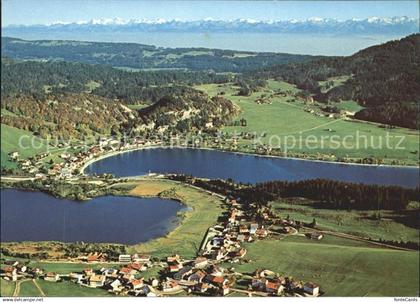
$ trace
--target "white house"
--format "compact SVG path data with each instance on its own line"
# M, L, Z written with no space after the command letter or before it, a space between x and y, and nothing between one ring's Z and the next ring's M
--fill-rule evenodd
M119 255L119 262L124 263L130 263L131 261L131 255Z
M314 296L318 296L319 294L319 286L316 284L312 282L308 282L304 284L304 292L310 295Z

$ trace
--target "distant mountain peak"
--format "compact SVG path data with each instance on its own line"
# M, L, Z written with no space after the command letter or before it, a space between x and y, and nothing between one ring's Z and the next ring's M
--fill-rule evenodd
M350 34L364 33L377 34L409 34L418 32L419 19L404 16L386 17L379 17L373 16L365 19L359 19L355 18L346 20L340 20L333 18L312 17L304 20L290 19L292 20L266 20L244 19L221 20L210 18L206 18L198 20L184 20L176 19L168 20L160 18L158 19L133 19L127 20L119 17L113 18L92 19L88 21L84 20L74 22L56 21L48 24L36 25L11 25L3 28L9 32L24 30L29 31L33 30L56 31L98 31L117 30L135 32L252 32L304 33Z

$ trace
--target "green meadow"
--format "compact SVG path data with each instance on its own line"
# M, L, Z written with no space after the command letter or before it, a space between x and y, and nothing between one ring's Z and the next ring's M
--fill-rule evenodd
M380 210L381 219L371 219L378 211L358 211L354 210L350 211L327 209L316 207L314 203L309 200L306 204L288 203L282 200L271 202L273 211L282 217L288 216L292 219L309 223L314 219L316 219L317 226L324 230L328 230L350 234L363 237L369 237L376 240L382 239L396 241L410 241L414 242L418 241L419 232L416 226L418 214L418 209L409 209L401 211Z
M0 288L1 294L0 296L4 297L8 297L13 296L14 290L15 290L16 282L7 281L2 279L0 282Z
M225 132L238 134L244 132L257 133L259 138L258 143L267 144L271 143L274 148L279 147L284 151L310 157L316 157L321 154L328 156L332 159L346 158L355 160L370 157L382 159L385 164L394 161L401 164L418 164L419 136L417 131L403 128L386 129L382 125L345 118L332 118L314 114L320 111L317 104L307 104L297 100L291 95L274 95L278 92L288 91L293 94L299 91L296 87L287 83L270 80L265 88L248 96L237 96L238 88L230 84L209 84L195 87L211 95L221 93L240 108L240 113L236 120L244 118L247 122L246 126L228 126L221 129ZM239 150L246 151L252 151L253 140L241 138L238 140ZM358 105L352 100L337 104L344 110L355 110L359 109ZM259 104L255 101L259 99L266 99L272 103ZM315 113L307 112L314 109Z
M327 236L319 242L310 241L304 237L291 236L282 240L268 239L246 244L247 252L246 259L253 259L249 263L233 265L237 272L244 273L251 273L258 268L266 268L279 273L284 276L291 276L297 280L312 281L319 284L326 296L417 296L419 289L418 281L419 275L419 252L409 252L375 248L358 243L354 246L352 241Z
M143 181L139 182L137 187L130 192L131 195L144 196L156 196L161 192L167 190L174 190L180 199L190 210L180 214L180 225L165 236L140 244L128 247L131 252L150 254L156 257L165 257L172 254L177 253L188 259L190 259L196 255L207 229L215 224L222 211L222 205L219 197L208 194L189 186L174 182L162 180L153 180L149 181Z
M19 152L21 158L27 158L35 155L39 153L46 152L48 147L46 141L38 137L33 135L31 132L11 127L7 125L1 124L1 166L8 168L16 168L17 164L14 162L9 160L9 153L15 151ZM23 147L20 146L20 138Z
M47 297L94 297L109 296L113 296L105 290L97 288L90 288L83 286L70 282L64 281L66 282L50 282L42 280L37 280L39 285Z
M20 285L20 289L18 295L21 297L32 297L41 296L41 294L40 292L32 280L26 280L28 281L23 281Z

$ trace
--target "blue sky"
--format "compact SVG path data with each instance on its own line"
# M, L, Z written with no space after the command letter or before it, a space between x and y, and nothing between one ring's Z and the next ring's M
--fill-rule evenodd
M56 21L71 22L102 18L145 19L169 19L194 20L207 18L222 19L231 19L248 18L258 20L306 19L312 17L335 18L339 19L364 18L372 16L384 17L399 16L406 16L418 18L419 10L418 1L196 1L165 1L103 0L2 0L2 26L13 24L44 24Z

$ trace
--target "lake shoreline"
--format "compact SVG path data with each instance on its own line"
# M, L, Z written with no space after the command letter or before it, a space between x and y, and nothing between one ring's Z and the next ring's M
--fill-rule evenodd
M140 147L131 149L118 151L114 151L101 155L86 162L80 169L80 173L83 175L87 175L85 172L86 168L92 164L103 159L114 156L135 151L138 151L152 149L182 149L203 150L212 151L235 154L238 155L250 156L266 158L300 161L321 163L341 165L345 165L367 167L377 167L396 168L419 169L420 166L416 165L406 165L372 164L352 163L333 161L326 160L308 159L301 158L295 157L284 157L273 155L265 155L261 154L251 153L236 151L223 150L215 148L203 147L184 147L176 146L178 147L164 146L144 146Z
M57 199L67 201L88 202L96 198L116 197L131 198L149 202L153 199L159 199L163 201L171 201L177 203L181 208L174 213L174 217L169 220L165 225L165 233L156 237L150 238L144 241L140 241L131 243L111 242L98 242L90 241L87 243L102 245L107 245L112 244L119 245L123 245L127 247L144 244L162 237L167 237L171 233L182 225L184 218L181 214L187 212L195 210L190 207L187 203L180 198L174 198L158 194L154 195L150 195L130 194L129 192L116 195L112 194L101 194L85 200L73 200L66 197L55 196L51 191L44 191L34 188L17 188L9 187L1 189L6 191L13 190L26 193L42 193ZM50 240L40 240L32 241L34 240L12 241L1 241L1 243L10 244L16 244L35 243L39 242L46 243L51 243L58 242L62 244L74 244L79 242L79 240L75 241Z

